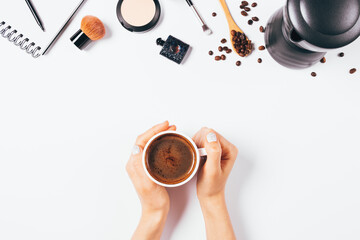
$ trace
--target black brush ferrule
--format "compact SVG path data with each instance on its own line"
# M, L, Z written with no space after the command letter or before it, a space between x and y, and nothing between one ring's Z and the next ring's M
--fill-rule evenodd
M76 46L81 50L82 50L88 46L92 41L81 29L77 31L70 39L75 45Z

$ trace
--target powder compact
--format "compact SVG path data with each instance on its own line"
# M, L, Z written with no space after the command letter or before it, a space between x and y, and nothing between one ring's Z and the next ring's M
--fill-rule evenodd
M132 32L143 32L152 29L158 22L160 17L161 11L160 4L158 0L119 0L117 7L117 16L120 22L124 28Z

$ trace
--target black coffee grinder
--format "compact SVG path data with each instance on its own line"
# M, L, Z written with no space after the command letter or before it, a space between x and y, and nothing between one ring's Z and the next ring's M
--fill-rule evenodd
M328 50L342 47L354 41L360 34L360 0L287 0L286 6L278 10L270 19L266 27L265 38L266 47L270 54L277 62L286 67L299 69L309 67L318 62L325 55Z

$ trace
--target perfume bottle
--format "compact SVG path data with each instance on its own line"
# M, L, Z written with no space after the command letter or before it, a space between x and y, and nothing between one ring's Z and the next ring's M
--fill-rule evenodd
M156 44L163 47L161 51L160 50L160 55L161 55L179 64L182 62L188 51L190 46L189 45L170 35L167 39L166 41L165 41L160 38L156 39Z

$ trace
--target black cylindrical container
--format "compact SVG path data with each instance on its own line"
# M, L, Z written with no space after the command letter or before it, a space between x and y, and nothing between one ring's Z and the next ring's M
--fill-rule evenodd
M271 56L279 63L290 68L306 68L318 62L325 55L328 50L345 46L357 39L360 34L360 0L287 0L286 6L278 10L270 19L266 28L265 37L266 46Z

